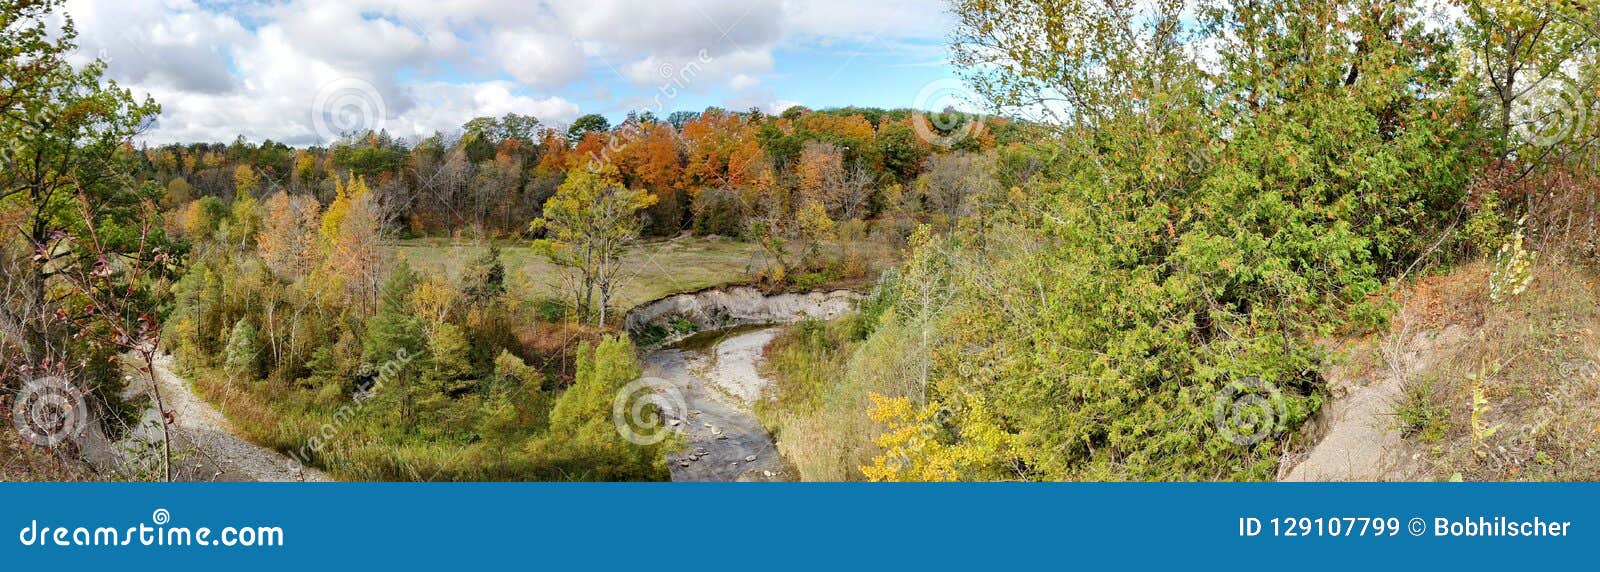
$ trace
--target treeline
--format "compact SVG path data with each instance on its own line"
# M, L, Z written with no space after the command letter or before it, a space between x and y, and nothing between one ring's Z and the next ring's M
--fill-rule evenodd
M818 201L839 221L874 217L892 206L884 188L909 186L927 169L929 158L950 153L980 153L1020 141L1027 126L1010 120L954 115L924 122L920 136L913 111L851 108L814 111L797 106L777 115L710 108L702 112L677 112L662 121L648 112L631 115L614 128L599 114L582 117L565 130L544 125L536 118L517 114L471 120L456 134L439 134L414 142L401 141L383 132L357 134L328 147L294 148L277 142L173 145L141 149L142 173L165 189L164 206L176 210L208 196L226 203L238 196L235 172L249 166L262 183L252 191L260 196L280 191L331 203L341 177L362 176L390 210L388 214L402 235L419 236L464 233L486 236L525 236L528 224L573 170L614 166L625 188L650 192L657 200L645 214L647 236L672 236L683 231L738 236L749 231L749 220L777 207L793 214L807 200Z

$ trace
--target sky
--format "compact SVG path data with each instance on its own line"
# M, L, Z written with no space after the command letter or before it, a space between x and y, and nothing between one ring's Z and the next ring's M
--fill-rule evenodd
M454 131L472 117L520 113L560 127L582 114L599 113L617 122L631 110L647 110L663 117L675 110L701 111L709 106L777 112L796 104L819 108L851 105L939 109L948 104L928 96L955 81L946 46L952 23L942 0L553 0L515 2L496 0L282 0L278 1L68 0L65 11L78 29L78 63L98 58L107 62L108 76L139 95L150 94L163 108L161 117L139 140L152 144L270 139L295 145L325 144L348 132L380 128L404 139Z

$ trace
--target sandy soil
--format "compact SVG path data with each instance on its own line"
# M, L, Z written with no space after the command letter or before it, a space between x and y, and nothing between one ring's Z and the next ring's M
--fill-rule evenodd
M1412 481L1425 476L1421 453L1403 438L1393 411L1403 400L1406 381L1415 372L1427 369L1444 348L1461 342L1463 334L1459 327L1452 326L1440 332L1396 332L1380 346L1381 366L1364 372L1338 366L1329 376L1330 399L1319 411L1310 429L1311 436L1320 437L1297 464L1280 473L1282 481Z

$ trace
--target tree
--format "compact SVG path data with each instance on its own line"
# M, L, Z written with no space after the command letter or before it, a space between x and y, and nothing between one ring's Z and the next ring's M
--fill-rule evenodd
M580 316L595 320L596 325L603 325L607 318L607 309L623 272L622 256L630 242L637 238L642 226L637 212L655 203L655 198L644 191L623 188L615 167L607 165L597 172L581 169L573 171L545 206L543 218L533 221L532 229L545 231L546 237L535 242L534 250L568 272L567 281Z
M806 141L802 147L798 162L795 168L801 198L826 203L829 196L834 193L845 177L844 155L842 149L837 145L816 141Z
M567 138L571 141L580 141L589 135L595 133L602 133L610 129L609 121L604 116L597 114L588 114L575 119L567 131Z
M613 410L619 391L638 378L641 372L632 344L625 338L605 337L597 346L585 341L579 348L574 383L557 400L550 414L550 428L545 436L530 442L527 447L530 458L552 466L558 474L551 477L597 481L665 479L668 475L664 453L672 440L650 445L637 445L624 438L615 424ZM648 402L641 415L646 418L663 414Z
M162 206L168 209L174 209L189 202L193 199L193 188L187 181L180 177L175 177L169 181L166 187L166 191L162 199Z
M961 217L971 213L972 201L975 196L997 192L999 183L995 156L960 152L930 157L927 171L916 180L915 189L924 209L943 218L946 226L951 229Z
M421 321L427 334L432 337L442 328L448 325L456 310L462 295L457 289L442 276L435 275L417 285L411 294L411 304L415 314Z
M506 269L501 259L501 253L498 246L491 246L481 255L469 263L462 271L461 290L471 304L482 306L491 303L506 293L505 279Z
M321 226L320 204L313 198L299 195L291 196L281 190L266 201L261 231L257 235L257 250L263 261L274 273L285 279L294 280L304 276L315 268L320 258L318 243L318 232Z
M253 381L260 378L262 365L263 347L258 331L250 321L242 318L235 324L230 333L225 352L225 365L228 374L236 381Z
M1027 0L957 1L957 59L991 106L1047 115L1057 136L1039 142L1044 169L985 209L982 225L959 225L964 232L917 236L902 283L931 286L929 291L902 290L891 317L915 328L893 346L900 354L931 353L917 365L927 389L892 394L871 412L887 429L877 441L884 453L866 473L873 478L1102 480L1265 479L1275 474L1283 438L1306 420L1322 398L1326 355L1315 341L1379 321L1383 288L1444 237L1460 206L1461 189L1482 151L1473 140L1476 107L1459 79L1449 41L1410 1L1224 0L1203 3L1197 16L1176 0L1147 3ZM1254 439L1243 442L1215 417L1218 395L1272 405ZM908 332L899 326L875 332L866 344L881 343ZM893 373L842 384L894 382Z
M0 312L0 361L18 360L33 368L55 363L85 363L111 347L138 353L144 360L141 370L153 387L157 408L165 407L150 364L160 337L156 319L162 295L151 287L169 271L164 235L151 224L155 202L163 193L156 183L135 181L131 141L161 110L151 99L136 100L130 92L103 78L105 63L98 60L74 68L76 29L70 16L56 13L60 0L0 0L0 154L0 220L7 220L1 237ZM170 446L163 424L164 468L171 479ZM89 308L96 310L87 320L69 319ZM115 396L116 387L92 388Z
M440 325L428 336L429 368L428 375L430 384L443 396L454 395L469 389L469 381L475 372L471 359L471 346L462 330L453 324L445 323Z
M377 305L384 252L379 247L383 229L383 221L375 198L366 185L364 178L357 176L346 185L338 185L336 198L323 217L321 230L326 262L330 275L339 277L348 296L358 302L362 315L369 315Z
M1567 75L1567 68L1595 54L1598 29L1592 27L1593 15L1600 5L1593 0L1455 0L1467 12L1461 30L1465 46L1472 54L1478 77L1486 83L1495 107L1493 127L1498 154L1502 160L1515 151L1519 143L1554 143L1550 139L1573 135L1559 132L1566 125L1547 125L1540 106L1554 104L1586 104L1594 85L1583 85ZM1579 110L1555 114L1557 122L1567 120L1565 115ZM1531 101L1542 98L1558 98L1558 101ZM1519 108L1527 110L1523 117L1517 117ZM1576 101L1559 101L1569 97Z
M235 185L236 193L231 209L229 237L242 249L255 242L260 226L260 215L257 211L258 201L255 194L259 186L259 180L253 169L247 165L239 165L235 171Z
M403 259L384 281L379 309L368 322L362 349L362 362L366 367L382 369L383 364L397 363L401 369L392 372L388 384L380 394L396 406L402 426L412 427L417 410L417 402L425 395L413 368L409 367L410 357L423 355L427 340L419 319L415 316L411 301L412 294L420 279Z

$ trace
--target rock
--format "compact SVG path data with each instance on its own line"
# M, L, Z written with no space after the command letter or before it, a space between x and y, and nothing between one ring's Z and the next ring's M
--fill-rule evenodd
M776 476L774 472L770 471L763 471L763 475L767 478L772 478Z
M730 469L735 469L738 467L739 463L735 462L734 462L730 464Z
M699 410L690 410L689 414L692 416L697 416L702 414L703 413Z
M710 432L714 435L722 435L723 433L721 429L720 428L712 427Z
M679 463L680 467L686 467L690 466L691 462L688 460L684 460Z
M716 439L719 440L724 440L728 439L728 435L717 435Z
M755 455L751 455L744 458L745 462L753 462L757 460L757 458Z
M716 431L714 426L710 423L705 423L703 424L704 428L711 429L712 429L714 433Z
M677 419L673 419L668 422L670 426L674 426L675 427L680 425L681 421Z

